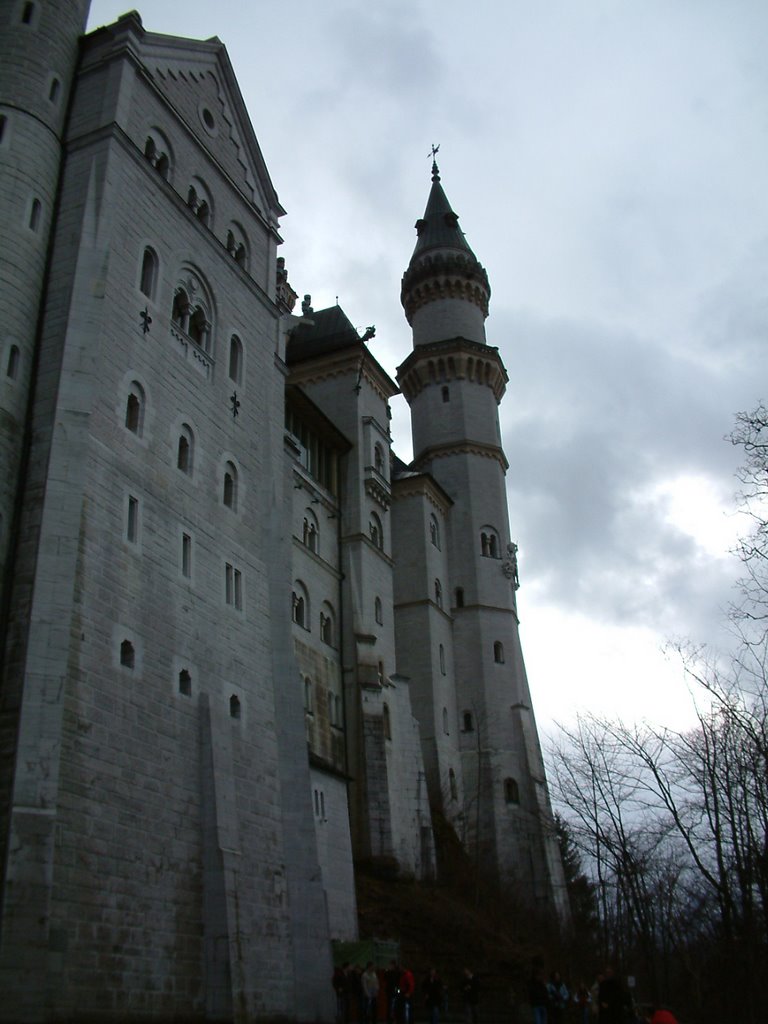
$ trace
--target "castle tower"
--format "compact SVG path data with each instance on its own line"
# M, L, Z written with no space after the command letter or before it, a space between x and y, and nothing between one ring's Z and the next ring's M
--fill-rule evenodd
M401 300L413 332L413 351L398 370L397 379L411 410L414 458L410 474L431 478L448 500L442 557L449 579L431 581L432 572L410 572L398 591L399 670L411 677L415 694L431 689L433 751L424 750L432 797L443 795L443 810L456 824L461 820L464 841L494 877L520 883L529 899L542 906L557 906L563 901L562 870L551 830L551 816L540 749L518 633L516 547L511 543L505 483L508 464L501 445L498 411L509 378L497 349L486 344L485 327L490 289L486 273L469 246L442 187L437 165L433 162L432 185L424 216L416 224L418 240L402 282ZM424 650L415 638L439 630L452 641L447 673L443 646L428 670L419 659ZM460 815L445 806L445 779L455 747L461 764L461 786L450 786L449 799L464 801ZM439 611L443 625L428 626ZM444 707L442 729L437 709Z
M77 62L79 36L84 31L90 0L70 0L54 4L31 0L4 3L0 12L0 220L3 242L0 252L0 467L0 581L4 581L16 511L17 484L24 443L25 423L43 288L63 150L63 136L70 94ZM5 611L0 604L0 632Z

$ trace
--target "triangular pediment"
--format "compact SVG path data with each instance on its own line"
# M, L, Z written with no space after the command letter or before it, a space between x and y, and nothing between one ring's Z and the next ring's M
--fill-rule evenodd
M285 212L280 205L252 126L224 44L216 37L206 41L197 41L145 32L141 41L140 59L155 86L200 142L267 220L277 226L277 219Z

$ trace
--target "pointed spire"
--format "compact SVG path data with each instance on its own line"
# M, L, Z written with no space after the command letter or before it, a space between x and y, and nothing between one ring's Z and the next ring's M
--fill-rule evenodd
M432 176L432 186L423 217L417 221L415 226L418 234L417 242L411 260L430 249L437 248L456 249L474 255L458 224L458 215L453 211L441 184L439 169L435 157L438 148L433 147Z

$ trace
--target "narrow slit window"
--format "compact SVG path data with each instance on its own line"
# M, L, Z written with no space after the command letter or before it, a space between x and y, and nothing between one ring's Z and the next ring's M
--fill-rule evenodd
M21 23L27 25L31 25L35 14L35 4L31 0L27 0L24 4L21 17Z
M7 377L14 380L18 377L20 358L20 348L14 343L10 348L8 356L7 366L6 369Z
M39 230L42 212L42 206L39 199L35 198L32 203L29 219L29 228L33 231L37 232Z
M49 89L49 101L53 103L57 103L60 95L61 83L57 77L54 77L51 82Z
M178 681L178 689L180 694L184 696L191 696L192 686L191 676L188 670L183 669L179 672Z
M230 717L234 719L241 719L241 703L239 699L236 695L231 695L229 703Z
M143 253L140 280L140 290L144 295L150 299L154 299L157 275L158 262L157 257L153 250L147 246Z
M135 652L133 644L129 640L125 639L121 642L120 651L120 664L124 667L132 669L135 667Z
M181 547L181 567L182 575L186 578L191 578L192 572L192 540L191 535L187 533L183 533Z
M139 499L131 495L128 499L126 531L126 540L132 544L136 544L138 540L139 528Z

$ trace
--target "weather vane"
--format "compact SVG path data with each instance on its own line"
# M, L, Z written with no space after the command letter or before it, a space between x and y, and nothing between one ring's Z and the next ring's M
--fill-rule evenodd
M429 155L434 162L437 154L440 148L440 143L436 147L433 143L431 147L431 152Z

